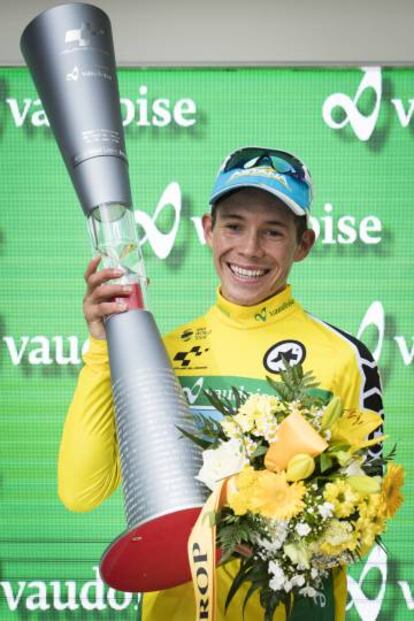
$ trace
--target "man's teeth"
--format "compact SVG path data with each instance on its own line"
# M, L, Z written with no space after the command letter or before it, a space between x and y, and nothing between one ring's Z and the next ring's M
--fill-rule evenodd
M230 264L230 268L236 275L247 278L255 278L263 276L266 272L268 270L251 270L243 268L233 264Z

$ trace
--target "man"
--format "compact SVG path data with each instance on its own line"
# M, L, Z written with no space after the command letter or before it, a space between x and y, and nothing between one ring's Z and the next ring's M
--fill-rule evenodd
M216 304L204 315L179 328L165 337L164 341L174 368L187 395L195 407L204 407L202 387L227 391L233 384L248 391L268 391L265 375L277 377L283 367L283 357L292 365L301 363L305 371L313 370L325 394L334 393L341 397L346 408L368 408L378 411L382 409L379 377L371 356L361 342L307 314L294 299L287 281L292 264L306 259L315 241L314 232L308 228L308 218L312 197L312 185L307 167L294 156L278 150L247 147L230 154L220 168L210 201L212 209L202 220L206 240L212 251L214 263L220 282ZM92 509L112 493L120 481L119 459L114 426L112 401L103 316L126 309L111 300L130 294L127 288L104 283L120 274L110 270L97 271L98 259L93 259L86 272L87 291L84 302L84 311L91 337L91 343L68 416L63 434L59 468L59 489L62 500L69 508L80 511ZM191 585L186 584L174 589L144 596L143 621L193 621L194 605ZM346 581L344 571L335 571L325 587L326 606L321 609L302 602L295 607L293 619L341 621L345 618ZM241 589L224 617L224 601L236 570L236 560L218 569L218 620L240 620L244 594ZM258 597L252 597L246 608L245 621L255 621L263 617ZM275 621L284 620L284 612L279 607L274 616Z

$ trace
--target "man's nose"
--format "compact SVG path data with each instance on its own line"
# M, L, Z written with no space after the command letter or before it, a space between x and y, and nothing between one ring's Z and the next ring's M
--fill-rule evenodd
M258 257L263 256L263 250L260 236L255 231L251 231L243 237L239 250L240 254L247 257Z

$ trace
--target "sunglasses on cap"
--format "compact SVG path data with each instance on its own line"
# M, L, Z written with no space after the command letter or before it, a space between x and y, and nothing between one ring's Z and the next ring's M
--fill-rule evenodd
M244 147L232 153L227 157L222 166L220 172L225 173L235 169L244 169L246 170L264 166L271 166L274 170L280 174L293 176L300 181L304 181L311 185L310 173L304 163L293 155L284 151L259 147Z

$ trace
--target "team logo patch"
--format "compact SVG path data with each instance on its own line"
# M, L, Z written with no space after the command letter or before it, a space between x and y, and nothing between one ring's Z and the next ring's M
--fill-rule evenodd
M303 362L306 356L306 347L301 343L294 340L284 340L272 345L266 352L263 359L263 363L266 370L272 373L279 373L284 370L283 359L291 366L295 366Z

